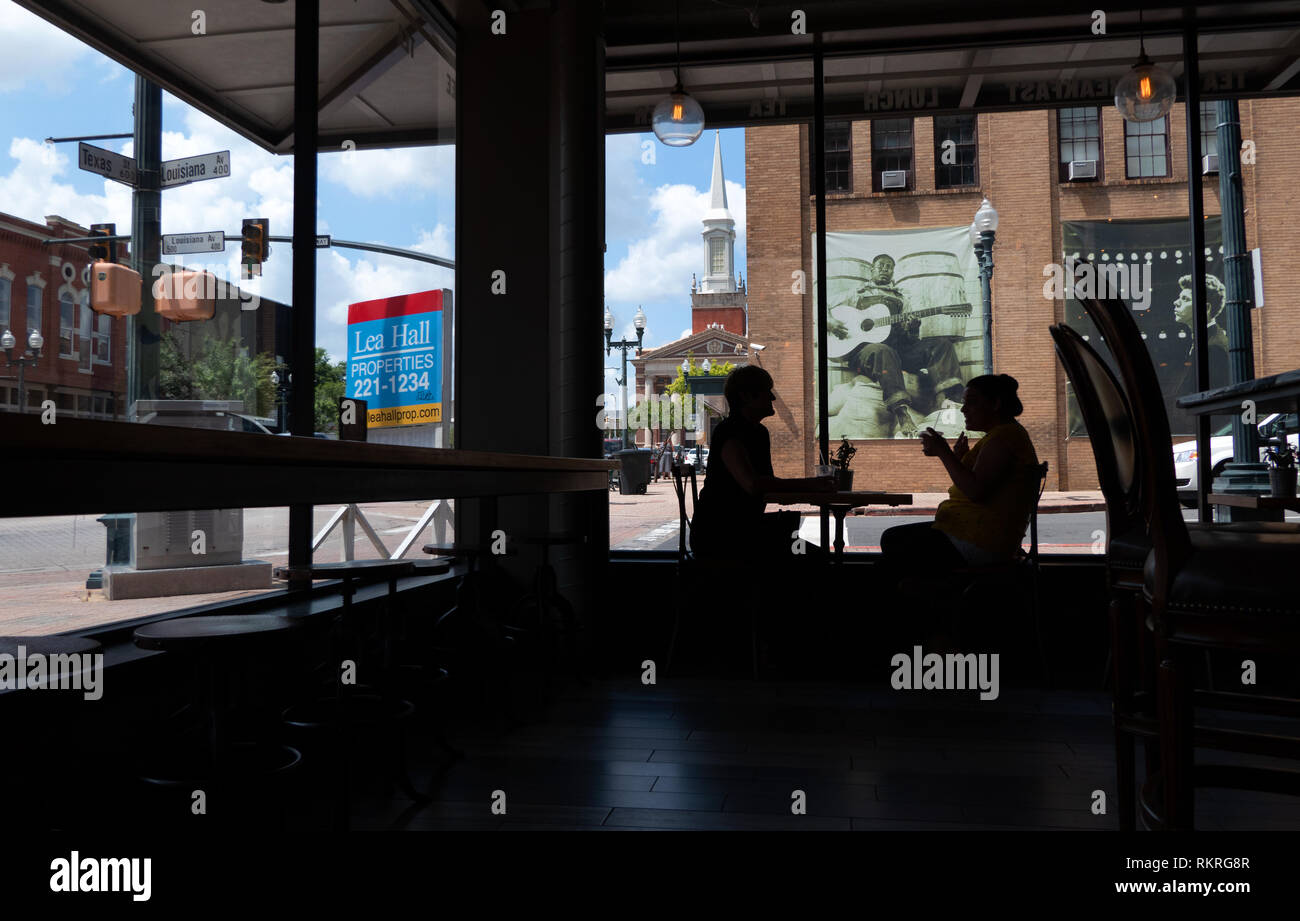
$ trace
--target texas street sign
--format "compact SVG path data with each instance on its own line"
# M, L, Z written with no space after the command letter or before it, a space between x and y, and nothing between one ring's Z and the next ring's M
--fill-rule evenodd
M96 173L131 186L136 184L136 161L132 158L81 142L79 146L78 166L82 169Z
M162 255L186 254L204 252L223 252L225 247L225 234L221 231L161 235Z
M165 161L161 162L160 181L160 188L169 188L209 179L230 177L230 150Z

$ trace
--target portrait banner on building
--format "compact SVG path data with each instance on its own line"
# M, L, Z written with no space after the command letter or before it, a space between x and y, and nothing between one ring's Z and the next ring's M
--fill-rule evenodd
M1065 301L1065 322L1079 332L1114 368L1113 361L1075 294L1087 296L1090 292L1081 289L1080 276L1088 275L1108 288L1120 287L1119 295L1130 304L1158 375L1173 436L1194 436L1196 419L1174 405L1177 397L1197 391L1193 326L1192 259L1186 218L1136 221L1062 221L1062 266L1076 265L1073 284L1059 285ZM1207 304L1211 388L1229 383L1228 340L1226 328L1221 219L1214 215L1205 220ZM1069 413L1070 436L1087 435L1080 414ZM1045 296L1050 293L1052 278L1044 276ZM1098 268L1089 274L1083 271L1085 261ZM1096 296L1115 295L1115 290L1091 292Z
M827 233L827 302L828 348L824 366L828 375L828 432L830 439L912 438L929 426L954 437L964 429L961 403L965 382L983 372L983 316L978 268L967 226L906 230ZM818 340L815 313L811 335L815 354Z

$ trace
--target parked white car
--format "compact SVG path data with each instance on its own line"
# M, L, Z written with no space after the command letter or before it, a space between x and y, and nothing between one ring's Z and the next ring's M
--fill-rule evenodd
M1173 444L1176 486L1184 505L1195 506L1198 492L1198 464L1197 445L1194 440ZM1290 431L1287 440L1293 450L1300 450L1300 436L1296 435L1297 423L1297 414L1270 414L1258 424L1260 440L1274 440L1280 437L1283 431ZM1211 436L1211 462L1213 474L1217 476L1221 468L1233 458L1232 425L1230 421ZM1262 462L1267 445L1261 445L1260 458Z

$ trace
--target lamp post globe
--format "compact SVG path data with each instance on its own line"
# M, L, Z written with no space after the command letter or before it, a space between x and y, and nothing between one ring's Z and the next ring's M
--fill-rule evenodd
M6 329L4 333L0 337L0 349L7 351L13 349L16 345L16 339L10 330Z
M44 341L43 337L39 331L33 330L30 335L28 341L28 345L32 352L39 354L43 347Z

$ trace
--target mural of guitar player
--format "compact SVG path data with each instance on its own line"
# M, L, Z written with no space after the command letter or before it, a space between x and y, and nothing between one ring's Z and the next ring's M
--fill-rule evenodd
M829 310L828 333L838 341L827 348L830 358L845 358L850 369L881 387L885 408L895 416L895 432L914 437L924 423L927 414L950 400L954 411L959 409L964 386L955 347L948 337L919 338L922 314L939 313L943 308L909 311L902 291L893 282L896 260L882 253L872 261L873 278L863 282L850 300ZM917 376L918 385L913 391L906 388L904 371ZM835 400L828 408L835 413Z

